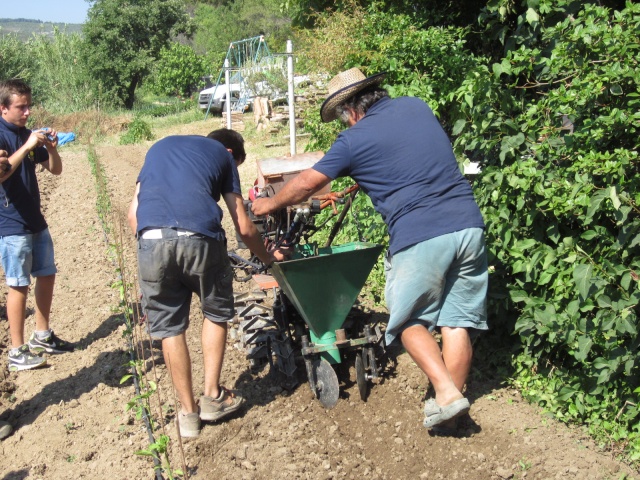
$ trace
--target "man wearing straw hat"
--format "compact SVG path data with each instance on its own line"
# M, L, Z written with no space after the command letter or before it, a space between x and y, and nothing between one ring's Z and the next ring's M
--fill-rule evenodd
M471 335L486 328L486 296L488 277L484 237L484 223L468 182L460 172L449 139L428 105L418 98L404 97L392 99L380 85L386 74L378 74L367 78L359 69L353 68L337 75L328 84L329 95L321 107L321 118L325 123L339 118L349 128L343 131L323 158L311 168L302 172L273 197L254 200L252 208L253 214L262 215L302 201L337 177L351 176L369 196L389 228L390 242L385 262L386 278L386 300L390 313L385 339L388 346L400 342L429 380L435 391L435 397L427 400L424 407L424 427L442 431L455 426L456 419L470 410L470 403L462 394L472 359ZM436 328L442 333L442 350L431 333Z

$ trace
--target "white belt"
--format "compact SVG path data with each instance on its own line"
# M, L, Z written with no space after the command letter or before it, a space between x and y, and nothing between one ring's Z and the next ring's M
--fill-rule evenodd
M139 238L144 239L163 239L163 229L144 229L141 234ZM177 232L177 236L186 236L199 235L195 232L182 229L171 229Z

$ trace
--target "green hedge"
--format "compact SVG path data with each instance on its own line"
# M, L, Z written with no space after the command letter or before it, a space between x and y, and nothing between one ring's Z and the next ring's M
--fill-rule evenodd
M638 303L640 299L640 186L637 132L640 128L640 78L639 59L640 5L630 3L620 12L589 4L557 21L558 11L553 11L555 23L546 26L543 13L529 7L522 17L536 37L520 34L529 40L514 45L498 63L472 71L463 85L451 96L459 111L454 127L456 151L482 163L484 172L476 184L476 194L487 223L487 238L493 267L491 293L494 327L518 333L522 347L515 360L517 370L514 381L528 397L542 404L564 421L585 422L599 438L626 446L631 459L640 461ZM502 313L518 311L516 325L502 321Z

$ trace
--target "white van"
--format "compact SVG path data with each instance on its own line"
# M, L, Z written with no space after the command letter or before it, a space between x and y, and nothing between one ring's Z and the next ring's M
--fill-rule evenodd
M286 92L282 92L268 84L266 81L260 81L255 84L253 88L248 88L245 83L243 88L243 84L235 83L230 84L231 96L231 109L234 110L238 101L242 100L245 104L243 106L243 111L251 109L253 100L255 96L261 96L270 98L274 105L288 102ZM200 91L198 102L200 108L204 110L208 108L212 94L213 98L209 111L218 114L226 110L226 96L227 88L226 84L221 84L216 87L215 85ZM309 77L304 75L294 77L294 86L299 87L310 83Z
M201 109L206 110L208 107L210 112L216 113L220 113L226 110L226 104L227 86L225 83L202 90L199 94L198 104ZM240 84L230 84L231 98L231 109L233 110L237 103L242 98ZM211 107L208 106L211 101Z

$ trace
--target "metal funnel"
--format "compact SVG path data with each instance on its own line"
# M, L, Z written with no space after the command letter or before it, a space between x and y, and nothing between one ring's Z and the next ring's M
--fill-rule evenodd
M358 295L377 259L383 247L375 244L362 242L355 242L318 249L316 255L274 263L272 267L272 273L280 287L306 322L312 334L312 340L316 343L326 344L335 342L335 330L341 328ZM334 363L340 362L339 357L332 355Z

